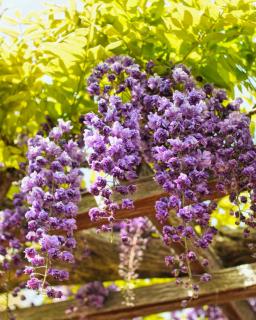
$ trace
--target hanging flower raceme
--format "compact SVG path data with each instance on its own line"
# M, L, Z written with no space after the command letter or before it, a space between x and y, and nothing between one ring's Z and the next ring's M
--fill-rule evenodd
M93 170L104 173L105 177L99 177L93 185L90 190L93 195L104 197L104 209L92 208L89 213L91 220L106 219L106 223L113 221L116 211L120 208L125 209L129 209L133 208L133 201L124 198L121 206L111 199L112 191L109 184L109 178L113 176L114 182L113 190L125 196L135 191L135 185L119 185L118 181L127 180L133 180L137 177L136 170L141 162L140 144L141 146L139 124L141 116L138 108L136 105L135 92L138 85L145 78L146 74L139 71L139 67L131 58L125 57L115 57L108 60L98 66L88 80L88 91L97 100L99 114L91 113L86 114L84 118L87 129L85 130L84 139L86 146L90 148L91 152L88 158L89 165Z
M78 211L77 203L80 199L80 189L81 176L80 165L83 159L83 154L76 142L69 138L69 134L72 127L69 121L58 120L58 126L53 128L50 132L49 137L45 137L38 135L29 140L27 157L29 162L28 165L28 175L23 178L21 188L23 192L27 194L27 202L31 205L25 215L28 225L28 232L25 239L33 244L25 250L25 255L30 264L24 271L30 278L27 283L28 288L35 289L45 289L49 297L61 297L61 292L50 288L48 282L48 278L53 278L62 281L68 279L68 271L56 269L51 265L56 261L60 261L66 263L74 263L74 258L71 252L76 244L73 233L76 228L76 222L75 218Z
M188 70L182 66L177 66L168 77L169 83L169 90L162 91L167 79L160 79L156 76L148 79L148 94L143 97L144 109L148 120L145 126L150 142L155 170L155 179L169 196L163 198L156 202L156 216L164 226L163 231L164 241L168 244L175 242L184 243L187 252L185 256L181 255L179 261L175 261L183 272L190 272L189 262L200 258L194 253L194 248L199 247L204 249L208 247L216 233L216 229L210 225L210 219L211 213L216 206L215 201L201 202L206 199L210 200L218 194L226 194L231 192L231 200L238 205L238 196L241 190L253 190L256 180L256 164L255 160L256 152L250 133L249 126L250 122L247 116L239 112L240 98L228 104L225 91L214 89L211 85L206 85L202 88L198 88ZM178 225L166 225L172 211L182 223ZM255 223L254 210L243 221L252 227ZM156 84L153 88L149 85L154 79ZM214 196L212 192L212 182L216 190ZM200 226L200 232L195 231L194 226ZM251 174L246 174L247 170Z
M94 281L81 286L76 294L75 298L79 301L81 306L85 305L94 308L102 308L108 297L109 297L110 293L115 291L118 289L113 285L111 285L107 287L104 287L102 283L99 281Z
M13 208L2 210L0 217L0 247L1 265L0 269L5 273L6 277L2 279L4 283L1 284L5 287L6 291L11 292L14 297L17 297L20 292L25 286L25 282L20 282L18 286L14 289L9 287L10 284L8 279L11 271L15 271L16 276L19 277L23 274L24 266L24 259L25 237L27 231L25 222L24 215L26 211L26 204L24 200L24 194L21 192L14 195L13 200ZM23 301L25 299L25 295L20 295L20 297ZM9 307L7 304L7 310Z
M171 319L176 320L196 320L200 319L217 320L227 320L227 318L219 307L212 305L206 305L208 306L194 308L181 311L177 311L171 312Z
M121 223L120 230L121 239L119 259L120 257L119 273L122 278L126 282L123 292L125 300L126 305L133 305L135 298L132 281L137 279L138 276L137 271L143 258L143 254L146 249L147 244L149 239L149 235L151 230L150 226L149 221L145 218L140 217Z
M256 152L250 132L250 119L239 111L241 98L229 103L224 90L216 89L209 83L199 88L186 66L177 65L165 76L155 75L152 61L146 66L147 73L140 70L131 58L123 57L114 57L96 67L88 82L88 91L96 99L99 114L89 114L85 116L85 144L93 150L89 158L89 164L93 170L101 171L120 180L135 178L136 169L142 158L153 164L155 171L155 179L167 195L156 202L156 217L163 226L163 239L166 244L180 243L186 251L178 257L167 257L167 263L176 265L175 276L179 276L180 270L192 277L190 263L196 261L206 267L207 261L196 252L198 247L204 249L208 247L217 231L211 224L211 213L217 207L213 199L218 195L230 194L230 199L238 208L233 214L238 218L237 223L243 222L249 227L244 230L247 235L250 227L256 227L255 187L256 183ZM89 212L92 220L107 216L112 221L115 211L120 207L111 200L112 191L107 185L107 179L98 179L90 192L105 197L105 207L101 210L95 207ZM127 187L120 186L112 188L125 196L129 191ZM251 204L246 212L242 211L241 206L251 200ZM123 199L123 207L132 208L130 200ZM204 274L200 280L207 282L210 278L210 274ZM244 190L249 190L249 198L238 194ZM176 215L175 224L170 221L171 215ZM198 294L198 286L193 286L196 297Z
M156 181L167 195L155 202L156 217L163 226L162 233L165 244L171 246L178 243L184 248L184 253L177 256L166 256L166 265L173 265L173 275L178 278L181 273L187 273L192 281L191 263L198 262L206 269L208 262L199 252L210 245L217 231L211 224L211 214L218 204L212 200L221 195L230 194L230 201L234 203L237 209L233 213L237 219L237 224L244 223L246 236L256 225L255 188L256 184L256 152L250 132L250 119L239 111L241 98L229 103L224 90L216 89L209 83L199 88L188 70L184 65L176 65L165 77L154 74L154 66L152 62L147 63L147 72L143 72L129 57L114 57L97 66L88 80L88 91L96 99L99 114L91 113L85 116L86 129L85 134L85 145L93 149L88 161L91 168L120 180L135 178L136 170L142 159L154 165ZM91 219L107 218L113 222L115 211L121 207L111 200L112 191L118 191L123 195L122 206L126 208L133 208L133 202L125 197L129 191L127 187L121 186L106 189L107 179L99 178L91 189L92 194L103 196L105 200L105 207L101 209L93 208L90 212ZM186 286L192 289L194 299L198 296L199 286L191 281ZM201 276L200 281L208 281L212 278L208 272ZM239 196L240 192L249 189L249 197ZM246 211L242 210L243 204L252 202ZM172 215L176 216L173 223L171 218ZM183 282L177 279L178 284Z
M152 160L155 170L155 180L169 196L159 199L156 203L156 217L163 225L163 238L165 243L170 246L174 243L179 243L186 249L183 255L167 257L166 262L174 266L173 276L178 277L181 272L187 274L192 279L191 262L199 262L203 267L207 267L207 260L198 254L198 247L205 250L210 245L217 231L210 223L211 213L216 207L216 203L211 199L231 192L231 199L238 207L237 217L250 226L255 226L255 215L253 206L245 219L239 209L239 201L238 196L241 190L252 190L251 195L253 201L254 194L253 190L256 180L256 163L255 159L256 151L250 133L250 122L248 117L240 112L239 108L242 101L238 99L228 104L225 91L206 84L203 88L198 88L188 69L183 66L176 66L167 77L150 76L145 91L140 100L143 106L142 111L146 118L143 125L144 135L151 151ZM198 296L198 285L190 283L194 298ZM201 276L200 280L205 282L211 279L210 274L206 273ZM174 213L179 222L173 223L169 219ZM211 193L213 184L215 189L215 194ZM250 171L248 175L244 170ZM202 200L211 200L206 202Z
M2 264L3 271L10 269L12 264L17 266L21 264L21 260L20 251L22 244L22 239L24 239L25 233L25 229L23 235L22 232L24 227L24 213L26 209L24 206L24 194L20 193L14 195L13 202L13 208L3 210L1 218L0 227L0 255L4 257ZM21 232L17 232L21 230Z

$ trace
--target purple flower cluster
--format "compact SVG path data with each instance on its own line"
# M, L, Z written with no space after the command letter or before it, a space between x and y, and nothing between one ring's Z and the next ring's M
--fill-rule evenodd
M150 226L149 222L146 218L137 218L121 223L120 233L121 237L120 251L119 256L120 261L119 268L119 273L121 277L125 280L126 286L123 291L126 305L133 305L134 300L135 298L131 281L137 279L138 276L137 271L143 258L143 254L146 248L149 239L148 234L150 230Z
M46 291L49 297L60 297L61 293L48 287L47 277L52 277L61 281L68 279L68 272L61 270L53 269L51 265L53 261L58 260L67 263L74 263L74 257L71 252L76 244L73 233L76 228L76 217L78 210L77 204L80 199L80 185L82 173L79 169L81 163L83 159L83 153L78 146L76 142L69 138L69 134L72 127L69 121L58 120L58 126L53 128L49 133L49 137L45 137L38 135L29 140L27 157L29 162L28 165L28 175L22 179L21 190L26 194L27 202L31 205L25 214L28 226L28 231L26 235L26 240L32 243L32 246L25 249L25 255L31 266L26 268L24 272L30 276L30 280L26 283L28 287L35 290L47 288ZM40 249L34 249L39 246L33 246L34 242L40 244Z
M166 245L179 242L185 244L186 254L181 256L177 261L173 260L179 267L182 272L189 273L189 262L199 259L192 250L194 246L204 248L208 247L217 231L214 227L210 226L211 213L216 206L215 201L201 202L205 199L211 199L212 185L213 181L218 194L231 192L234 196L233 202L237 201L240 190L251 190L253 198L256 179L256 150L253 143L249 127L250 122L246 115L239 112L240 98L228 104L225 91L216 89L208 84L202 88L197 87L188 69L183 66L176 66L168 77L169 83L169 89L162 93L165 86L166 79L155 76L148 80L148 92L143 98L144 111L148 120L145 126L152 153L155 170L155 179L168 195L156 202L156 216L163 225L163 235ZM170 213L175 213L181 223L177 225L169 225L168 220ZM255 223L254 215L250 214L244 222L253 227ZM157 83L152 90L151 86L154 78ZM197 233L193 226L199 226L201 231Z
M87 305L87 306L95 308L102 308L107 299L111 291L116 291L116 289L112 286L105 288L101 282L99 281L94 281L82 286L78 291L76 295L76 299L83 305Z
M251 298L249 299L248 300L248 301L252 308L255 313L256 313L256 298Z
M195 252L196 246L204 249L208 247L217 231L210 223L211 213L217 204L212 200L216 194L230 194L230 200L239 208L233 213L238 219L237 223L243 222L248 225L246 235L250 227L256 227L256 207L254 203L256 198L256 152L250 132L250 119L239 111L241 98L229 103L224 90L214 88L212 84L206 84L202 87L198 87L189 70L184 65L176 65L166 77L153 74L154 67L151 61L144 72L129 57L114 57L97 66L88 80L88 91L97 100L99 114L90 113L85 116L85 145L92 150L89 159L89 165L93 170L100 171L121 181L135 178L137 168L143 158L154 165L156 181L167 195L156 202L156 217L163 226L163 237L166 244L180 243L185 249L185 253L179 257L168 257L166 262L176 264L175 276L179 274L179 270L191 276L190 262L197 260L205 266L207 262ZM105 200L105 207L101 210L97 208L90 209L91 220L108 217L108 221L113 221L115 211L121 206L111 200L112 191L107 185L107 178L99 178L91 188L92 194L102 196ZM251 205L248 213L244 214L239 205L250 200L245 197L240 197L239 193L244 190L250 190ZM125 197L129 194L129 187L114 184L114 190L120 192ZM133 203L124 198L122 208L133 208ZM169 220L170 214L177 215L176 223L170 224ZM201 281L208 281L210 277L206 276Z
M147 76L139 71L139 67L130 57L116 57L107 60L97 66L88 81L88 90L90 94L94 96L97 101L99 114L91 113L86 114L84 118L87 128L84 135L85 144L91 151L88 160L90 167L94 170L100 172L104 172L105 178L99 177L90 190L93 195L99 195L104 198L105 206L103 210L96 208L92 208L89 213L91 220L107 219L107 222L112 222L115 214L118 209L131 209L133 205L132 201L124 200L121 206L111 199L112 193L108 181L108 177L113 177L114 181L114 190L122 195L127 195L135 192L135 186L131 184L125 186L119 185L118 181L127 180L134 180L137 176L136 169L141 162L140 147L141 144L139 122L141 118L140 110L134 105L130 90L134 83L139 82L141 77ZM108 84L104 84L105 79Z
M16 270L16 276L19 276L23 274L23 267L24 246L26 231L26 227L24 219L24 215L26 211L25 203L24 198L24 194L20 192L14 195L13 200L13 208L2 210L0 218L0 248L1 264L1 268L4 272L11 269ZM18 287L12 292L17 296L20 289ZM20 287L22 287L22 282ZM5 284L8 286L8 283Z
M171 319L175 320L179 320L183 319L190 320L207 319L212 320L227 320L227 319L219 307L213 305L209 305L207 306L189 309L182 311L177 311L171 312Z

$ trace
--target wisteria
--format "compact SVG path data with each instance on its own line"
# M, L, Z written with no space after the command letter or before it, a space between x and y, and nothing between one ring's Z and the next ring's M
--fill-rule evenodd
M4 210L0 225L0 250L2 269L8 271L15 265L17 275L25 274L28 278L27 288L43 292L52 298L62 298L62 291L51 286L52 280L67 281L70 273L55 264L74 264L73 250L77 244L74 238L82 174L80 168L86 158L90 167L97 175L89 190L92 195L101 198L100 205L89 210L90 220L100 223L102 231L115 230L118 223L121 238L119 275L128 283L125 289L125 303L131 306L135 298L132 289L132 280L137 278L137 270L147 246L149 227L148 220L142 217L133 220L119 221L118 210L134 210L135 206L131 195L136 192L135 182L141 165L147 163L153 170L155 180L162 189L164 196L155 201L156 218L161 226L164 244L171 247L177 243L183 249L182 253L166 256L165 263L170 267L178 285L183 285L192 292L190 299L199 297L199 282L209 282L211 278L207 260L202 252L210 246L217 231L211 223L211 214L217 208L216 196L229 194L230 201L234 206L230 213L236 218L236 223L244 227L244 235L248 236L250 229L256 227L256 152L250 132L250 119L240 111L241 99L229 101L225 91L208 84L198 86L189 69L182 65L175 65L165 76L154 73L154 64L150 61L144 71L129 57L118 56L108 59L96 67L88 80L88 91L98 105L98 113L89 113L82 117L85 127L83 135L84 145L79 141L75 142L71 134L72 122L59 119L56 127L48 121L42 131L28 141L28 162L26 175L22 180L20 193L13 197L13 208ZM110 292L97 281L82 287L76 295L80 301L96 308L101 307ZM209 317L222 317L217 308L211 307L208 315L199 308L196 313ZM200 264L206 271L198 276L193 274L192 263ZM22 264L23 255L29 263L26 267ZM24 285L13 290L15 296ZM189 300L183 300L181 306L186 307ZM181 279L181 275L188 275L188 280Z
M206 267L208 262L198 254L197 248L207 249L217 231L211 224L211 213L216 207L214 199L213 188L220 195L230 194L230 201L236 205L237 210L230 213L236 216L238 225L242 222L249 227L244 230L247 235L250 227L254 228L256 211L254 203L255 198L256 166L255 158L256 152L250 132L250 119L239 111L242 100L229 101L225 91L208 84L198 87L188 68L182 65L175 65L167 75L161 76L154 73L154 64L149 62L145 72L129 57L117 56L100 63L94 70L88 81L88 91L95 99L98 105L98 114L90 113L85 116L85 143L92 151L89 157L89 164L92 169L113 177L119 181L135 179L138 166L143 160L153 164L155 172L155 179L167 195L156 202L156 217L163 226L163 239L166 244L180 243L184 248L184 253L176 257L169 256L166 260L168 264L176 265L174 276L178 277L180 272L188 274L192 279L191 262L197 261ZM111 199L112 190L107 186L107 178L97 180L91 190L92 194L102 196L105 200L105 207L91 209L90 216L92 220L107 218L107 221L113 221L120 206ZM112 189L123 194L123 208L133 208L133 202L126 198L130 187L119 185ZM249 201L252 203L249 210L241 212L240 205ZM210 281L211 275L206 273L201 276L201 281ZM249 198L239 195L242 190L250 190ZM195 298L198 294L198 286L191 283ZM170 218L176 215L175 224Z
M99 281L95 281L84 284L80 287L76 293L74 297L75 297L74 304L70 305L65 311L66 314L71 314L80 310L78 309L85 306L88 307L98 309L102 308L104 306L108 299L110 294L118 290L116 286L113 284L106 286L101 282ZM87 318L82 315L78 318L82 320Z
M110 293L117 290L117 288L113 285L106 287L99 281L94 281L81 286L75 296L75 297L80 303L80 305L86 305L95 308L102 308L107 299Z
M83 152L73 140L69 138L69 134L72 127L70 121L58 120L58 125L51 130L48 137L37 135L28 141L28 175L23 178L21 186L22 192L26 194L27 201L30 206L25 214L27 221L28 231L26 235L26 240L31 242L32 246L25 248L25 255L30 265L26 267L24 271L30 278L27 282L27 287L36 290L44 289L49 297L60 298L62 294L60 290L55 290L49 286L48 277L61 281L68 279L68 272L54 267L55 261L60 261L66 263L74 263L74 258L72 251L76 244L73 234L76 227L76 217L78 210L77 204L80 199L80 189L81 176L80 165L83 159Z
M24 193L16 193L13 198L13 208L3 210L0 225L0 255L4 257L2 264L2 270L8 270L14 266L20 266L22 261L23 252L20 250L24 249L22 245L24 243L17 236L17 232L19 229L19 237L24 239L26 230L24 223L24 214L26 210L24 203ZM17 275L23 273L18 268Z
M227 320L227 319L219 307L212 305L208 305L210 306L199 307L191 309L186 309L182 311L177 311L171 312L171 319L174 320L196 320L200 319L217 320Z
M24 195L21 191L20 193L14 194L12 203L13 207L9 209L6 209L1 212L2 214L0 217L0 248L1 266L0 270L4 272L6 276L2 279L3 283L2 284L6 291L8 296L10 291L13 297L19 296L20 300L25 300L25 296L21 293L21 289L25 288L25 283L21 279L18 286L11 289L9 281L10 273L15 271L15 276L19 279L23 273L24 269L24 253L25 245L26 225L24 217L26 210ZM14 319L8 303L9 299L6 299L6 307L9 313L9 317Z
M120 252L119 256L120 260L119 269L119 273L122 278L126 284L123 290L123 294L125 299L125 304L129 306L133 305L135 298L132 280L136 280L138 276L137 272L136 272L143 258L143 254L146 249L147 244L149 239L150 227L149 221L145 218L136 218L126 222L122 222L120 232L121 239Z
M118 181L127 180L133 180L138 177L136 170L141 161L140 147L141 143L139 128L139 122L141 117L140 112L129 98L130 94L127 90L132 84L138 75L138 80L142 75L139 70L139 66L135 64L131 58L126 57L118 59L114 58L108 60L98 66L88 80L88 92L97 98L99 114L90 113L86 114L84 118L87 128L84 135L85 145L91 149L88 159L89 164L92 169L99 172L104 172L105 177L99 177L89 191L94 195L99 195L104 198L104 209L92 208L89 213L91 220L105 219L107 223L113 221L115 214L118 209L129 209L133 208L133 203L130 199L124 198L121 205L112 199L112 191L117 192L124 196L135 192L135 185L131 184L125 185L120 185ZM109 177L114 177L114 187L111 189L108 181ZM109 83L100 88L100 81L104 81L106 77ZM122 99L129 99L125 104ZM114 91L116 94L109 94ZM123 77L126 80L122 82ZM117 87L114 86L117 81Z
M202 199L211 199L211 184L213 180L216 189L219 194L231 192L230 200L238 204L239 191L246 189L252 189L255 184L255 150L249 128L249 119L243 114L239 112L240 98L228 104L225 91L216 89L210 85L206 85L202 88L198 88L188 69L183 66L176 66L166 80L155 76L149 78L148 83L155 83L154 87L150 86L150 94L146 94L143 99L144 112L148 114L145 129L149 138L155 170L155 179L169 196L156 201L156 216L163 225L163 239L168 246L176 242L183 243L186 252L177 259L173 256L172 263L178 265L174 275L178 277L178 270L192 277L190 263L197 260L204 265L205 261L197 253L197 247L204 249L208 247L217 231L210 223L211 213L216 206L215 201L202 202ZM246 219L241 219L242 214L237 217L249 225L254 227L254 211ZM181 223L175 226L167 222L171 214L175 214ZM207 273L201 276L201 281L209 281L211 276ZM198 286L192 285L194 296L198 295ZM169 79L169 90L162 91ZM200 227L200 232L196 232L194 226ZM245 168L252 173L246 175Z

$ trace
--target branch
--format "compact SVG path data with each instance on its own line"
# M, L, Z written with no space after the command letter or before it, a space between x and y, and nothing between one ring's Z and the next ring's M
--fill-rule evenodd
M253 109L245 115L249 116L247 117L251 117L256 114L256 109L255 108ZM255 106L254 105L254 107L255 107Z

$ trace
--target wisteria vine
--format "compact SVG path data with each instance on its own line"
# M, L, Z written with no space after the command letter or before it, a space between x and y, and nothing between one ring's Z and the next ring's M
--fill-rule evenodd
M125 286L123 290L124 300L125 304L129 306L133 306L135 298L132 281L137 279L138 277L137 271L141 262L143 258L143 254L146 249L147 244L149 239L150 227L149 221L145 218L134 218L127 222L122 222L120 230L121 241L119 258L120 260L119 269L119 273L122 278L125 282Z
M66 263L74 263L72 251L77 244L73 236L76 224L77 205L80 199L81 163L86 159L91 169L99 173L89 191L95 196L100 196L103 200L102 204L89 210L89 214L91 221L100 221L102 231L109 231L119 219L118 210L123 209L130 210L135 208L130 195L137 191L134 181L138 176L138 167L145 162L153 167L155 180L166 194L155 202L156 217L162 226L163 241L167 245L180 244L184 249L183 254L166 256L166 265L172 265L173 274L177 279L177 283L183 283L178 279L181 274L188 274L190 279L194 277L191 267L191 262L197 262L206 268L208 262L200 253L203 249L207 249L217 231L211 224L211 213L217 207L216 196L230 194L230 201L234 204L236 209L230 212L244 228L245 237L256 224L256 151L250 132L250 119L240 111L241 99L230 102L224 90L214 88L212 84L198 85L188 69L182 65L177 65L169 69L166 75L159 75L154 72L154 63L150 61L143 72L131 57L118 56L108 59L97 66L88 80L88 91L98 105L98 113L87 113L83 118L85 129L83 135L85 148L73 140L70 134L72 127L70 121L59 120L57 126L49 129L48 136L42 132L28 141L28 159L27 174L22 180L20 193L14 197L14 209L4 211L1 224L0 251L3 269L8 270L11 264L20 265L25 242L29 243L24 253L29 265L18 270L17 274L24 273L29 276L27 287L36 290L43 290L49 297L61 298L62 292L51 287L51 278L62 281L68 279L68 272L54 267L55 261ZM121 224L122 249L120 273L128 282L136 276L136 263L140 261L140 252L147 242L142 238L146 225L145 219L137 219L128 223ZM193 290L192 298L197 298L199 286L192 281L188 284ZM200 276L200 281L208 281L212 278L208 272ZM22 226L24 233L17 238L14 230ZM245 203L249 204L247 211L241 209ZM132 259L130 255L135 257L130 265L126 258ZM117 200L116 193L121 194L121 202ZM95 292L92 284L92 290L86 287L85 291ZM103 289L101 303L105 298L105 293ZM239 195L243 191L247 191L247 195ZM25 216L27 226L23 226Z
M197 248L207 249L217 231L210 223L211 212L216 208L214 189L220 195L230 194L230 200L238 207L234 213L238 224L242 222L246 225L245 236L249 231L250 226L254 229L256 212L255 202L256 162L256 152L250 132L250 119L239 111L241 99L229 102L225 90L215 88L210 84L199 87L188 69L182 65L174 66L166 76L154 75L154 64L149 61L145 71L141 71L139 66L129 57L118 56L106 60L95 68L88 81L88 91L98 104L98 113L85 114L85 145L93 150L89 156L89 164L92 169L114 177L119 181L132 180L136 177L137 169L142 160L153 163L156 181L167 195L155 202L156 217L163 226L163 239L166 244L179 243L184 247L184 255L166 257L166 264L177 265L173 276L178 277L181 272L187 274L192 279L191 262L197 261L206 267L208 262L198 254ZM91 194L100 195L105 199L105 208L91 208L90 213L91 220L104 219L111 221L119 216L115 214L120 207L111 197L110 187L106 189L107 179L102 178L92 187ZM122 184L113 189L125 196L130 193L129 187ZM133 208L133 201L123 197L122 208ZM250 209L246 212L240 211L240 204L251 201ZM201 281L210 281L211 275L206 273L201 276ZM249 197L239 196L242 190L249 190ZM198 294L198 285L192 285L195 298ZM171 216L176 216L178 222L172 223Z
M12 208L3 210L0 225L0 259L1 263L0 266L1 282L2 286L5 290L6 294L5 304L9 319L14 319L12 312L9 305L9 293L12 292L12 296L15 297L19 296L22 301L25 297L20 290L25 288L26 284L24 281L20 281L18 286L14 288L10 288L10 275L12 271L15 271L15 276L19 279L24 271L24 259L25 239L27 230L24 215L26 211L25 198L25 194L21 192L14 194L12 203L13 207Z
M21 191L26 194L26 200L30 206L26 214L28 232L25 239L33 244L25 249L25 255L30 265L25 268L24 273L31 276L27 283L27 287L35 290L44 289L49 297L60 298L62 294L61 290L56 290L49 285L48 278L53 278L60 281L67 280L69 275L67 271L52 267L54 261L61 261L65 263L74 263L74 257L71 251L77 245L72 233L76 228L76 215L78 211L77 203L80 201L80 189L81 175L80 166L83 159L83 152L73 140L68 138L69 133L72 128L70 121L59 120L57 127L52 128L48 137L38 135L28 141L28 175L22 179Z

